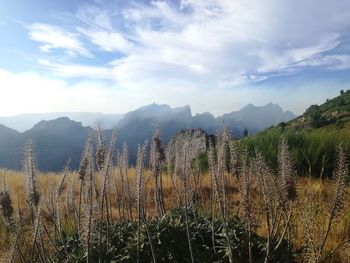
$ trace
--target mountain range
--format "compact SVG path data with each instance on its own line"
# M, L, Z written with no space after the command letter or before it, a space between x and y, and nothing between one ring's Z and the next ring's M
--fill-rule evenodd
M81 122L83 126L89 126L93 127L96 123L98 121L102 123L106 129L110 129L114 128L119 121L123 118L124 114L106 114L102 113L80 112L56 112L52 113L35 113L21 114L13 116L6 116L0 117L0 124L4 125L8 127L16 130L20 132L26 131L32 128L34 125L43 120L53 120L62 117L67 117L72 120L76 121Z
M125 141L129 144L130 161L134 162L137 145L150 138L156 128L160 131L163 143L167 144L174 135L180 130L201 128L209 134L213 134L224 125L228 127L234 136L241 137L246 128L251 134L281 122L286 122L294 118L294 114L288 111L283 111L279 105L270 103L259 107L250 104L240 110L225 114L219 117L215 117L209 112L193 115L189 106L173 108L167 105L151 104L122 115L87 113L65 113L39 114L26 114L13 117L0 118L0 167L15 169L21 169L24 145L28 140L32 140L37 154L38 168L43 171L56 171L62 169L67 159L71 158L71 165L74 170L78 167L81 153L89 132L95 125L97 120L102 122L106 138L110 137L113 128L117 131L118 147ZM25 131L37 119L41 120L32 127ZM15 130L16 126L19 131Z

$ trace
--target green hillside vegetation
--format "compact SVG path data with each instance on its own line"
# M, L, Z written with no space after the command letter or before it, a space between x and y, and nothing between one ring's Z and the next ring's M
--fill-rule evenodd
M253 156L256 148L260 150L274 169L277 169L277 161L276 154L278 149L278 145L282 137L286 138L292 152L295 162L295 166L299 175L310 175L316 177L332 177L332 173L334 164L334 155L337 145L342 144L349 154L350 150L350 90L346 91L341 91L339 96L329 100L329 98L323 105L311 105L303 115L287 123L282 123L250 137L241 139L239 142L240 147L247 147L251 156Z
M343 128L346 123L350 121L350 90L346 91L341 91L339 96L332 99L328 99L325 103L319 106L317 105L311 105L302 116L296 119L289 122L289 126L296 128L310 128L314 129L323 128Z

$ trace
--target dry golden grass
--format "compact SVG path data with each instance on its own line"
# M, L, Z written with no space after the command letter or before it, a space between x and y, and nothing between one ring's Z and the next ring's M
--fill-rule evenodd
M296 249L301 249L305 243L305 229L303 223L303 215L302 211L311 205L311 224L315 235L322 232L321 230L326 228L327 220L327 214L332 202L332 193L331 189L334 182L330 180L321 180L303 177L296 180L298 196L293 205L295 206L291 221L293 227L292 238L293 244ZM2 170L0 173L0 190L5 186L10 190L15 210L21 209L22 213L28 214L25 196L24 175L20 172L16 171ZM337 248L339 241L350 237L350 205L349 190L348 188L346 197L343 216L339 218L333 227L325 246L326 250L330 251ZM111 200L111 214L112 218L117 219L126 216L125 208L122 204L126 202L120 182L120 177L119 170L114 170L110 182L109 200ZM211 176L206 173L199 176L199 180L197 186L197 208L206 213L210 213ZM169 210L175 207L179 206L179 202L183 197L181 191L178 193L175 186L180 187L179 181L174 183L171 177L167 175L163 175L163 191L165 207ZM43 196L42 200L49 200L50 195L54 196L62 174L50 173L43 173L38 176L40 191ZM228 201L229 215L241 215L241 209L238 183L236 178L228 175L227 197ZM145 177L146 210L149 217L154 215L154 181L149 172L146 170ZM77 201L79 190L79 181L77 173L70 172L65 182L65 189L61 199L62 208L66 206L66 196L67 192L72 187L73 196L72 199ZM11 244L10 238L1 218L0 220L0 255L4 256L6 252L10 250ZM134 206L135 178L135 170L130 168L128 172L129 176L128 181L130 186L132 199L132 205ZM326 262L346 262L346 250L343 249L335 252L331 259ZM266 235L267 231L265 218L261 216L259 218L257 233L262 235ZM102 186L102 175L96 175L98 185ZM194 190L194 180L190 176L190 188ZM67 208L74 213L74 206ZM118 205L117 192L121 196ZM133 215L136 216L136 208L133 207ZM45 204L43 211L45 217ZM254 201L258 203L259 199Z

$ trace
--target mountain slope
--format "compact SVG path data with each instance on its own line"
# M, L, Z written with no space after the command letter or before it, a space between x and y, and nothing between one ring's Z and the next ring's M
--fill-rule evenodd
M0 125L0 167L3 167L17 169L21 168L21 156L23 152L23 145L24 139L19 132L4 126L5 125Z
M343 92L338 96L334 98L328 100L321 105L312 105L307 109L303 115L292 121L288 123L288 127L298 129L302 128L315 129L341 129L349 126L350 118L350 90Z
M218 119L221 120L230 127L236 127L242 131L243 129L247 128L250 133L254 133L260 130L266 129L272 125L279 124L277 123L288 121L295 118L295 116L292 112L288 111L284 112L280 106L276 104L269 103L263 106L256 106L249 104L240 110L232 112L224 115Z
M313 105L309 107L303 115L286 123L280 123L279 125L258 133L256 135L241 139L238 143L243 147L247 146L252 157L256 148L260 150L271 165L277 170L277 163L276 154L281 138L285 138L288 143L299 175L311 175L317 177L332 177L332 173L335 161L335 155L338 145L342 145L350 156L350 90L334 98L327 101L321 105Z
M251 134L284 121L288 121L296 117L294 114L288 111L284 112L279 105L270 103L264 106L255 106L250 104L238 111L235 111L216 118L211 114L207 112L192 116L191 108L188 106L173 108L167 105L161 105L153 104L142 107L134 111L127 113L123 119L118 124L118 129L123 130L135 130L141 133L145 129L149 129L151 125L152 130L157 126L163 130L166 138L168 138L167 133L173 135L178 129L192 129L201 128L209 133L213 133L223 125L227 125L235 136L241 137L244 129L248 128Z
M42 121L37 124L30 130L24 133L23 136L26 141L32 140L38 156L38 164L40 169L45 171L52 170L61 170L70 157L72 167L77 168L78 166L83 148L88 136L88 133L91 128L83 127L81 123L69 120L66 116L52 121Z
M22 133L17 132L0 124L0 167L3 167L13 169L21 169L25 144L30 140L33 142L39 169L43 171L56 171L61 170L69 158L71 158L71 167L75 169L78 167L80 161L80 157L89 132L90 128L83 127L80 123L72 121L67 118L61 118L51 121L42 121L37 124L29 131Z
M196 129L200 128L210 134L214 133L224 125L228 126L234 136L241 137L245 128L249 129L250 133L254 133L265 128L283 121L290 120L294 115L284 111L277 105L272 103L259 107L249 105L240 110L226 114L221 117L216 118L208 112L192 116L191 108L188 106L173 108L167 105L158 105L153 103L126 114L124 118L118 124L117 129L118 139L120 143L124 141L128 142L131 154L136 152L137 144L143 143L145 139L151 138L155 128L159 129L164 144L167 144L176 133L181 130L192 129ZM131 161L134 162L134 155L131 155Z

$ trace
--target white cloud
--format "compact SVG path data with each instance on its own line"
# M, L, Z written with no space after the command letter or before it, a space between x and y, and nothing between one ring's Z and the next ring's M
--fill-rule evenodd
M59 78L54 78L33 72L14 73L0 69L0 91L1 95L0 112L0 116L17 114L22 113L49 112L79 111L100 112L124 112L124 108L136 107L137 104L141 102L137 95L133 96L134 101L124 99L130 99L129 95L125 95L124 90L114 86L112 87L101 81L83 81L72 84L65 81Z
M285 72L295 71L302 68L302 66L308 64L308 61L312 61L315 57L319 57L324 52L332 50L340 44L339 37L337 34L330 34L320 39L318 43L314 45L301 47L297 48L284 49L280 50L262 50L257 54L265 63L256 71L259 73Z
M87 80L70 83L59 78L55 78L45 75L32 72L27 72L15 73L0 69L0 91L1 95L0 112L0 116L13 115L23 113L48 112L85 111L91 112L123 113L153 102L163 103L169 103L175 106L183 106L176 101L182 96L192 96L199 91L194 86L186 86L188 83L177 82L180 88L174 87L174 83L164 83L164 85L152 88L146 91L142 89L126 90L117 85L102 81L91 80Z
M125 6L112 9L101 6L83 6L75 16L82 23L76 30L94 44L103 50L111 53L111 60L115 60L108 70L105 65L95 67L72 64L70 76L80 75L79 70L91 72L95 69L97 78L102 77L101 69L109 71L105 76L109 79L111 71L125 87L136 85L142 77L143 82L158 85L161 79L179 79L207 87L223 87L223 83L234 85L240 85L245 82L257 82L279 75L290 74L316 64L315 60L321 61L325 52L336 50L346 35L350 22L350 2L345 0L315 6L312 1L298 0L254 0L250 1L240 0L182 0L179 5L170 1L154 1L147 5L135 2ZM65 48L77 53L83 54L88 52L79 41L77 34L64 32L59 28L41 24L33 24L30 28L31 39L45 43L41 47L45 52L55 48ZM58 69L58 74L62 75L62 67L51 67L52 70ZM322 67L326 63L319 63L317 67ZM125 54L121 58L120 53Z
M330 70L341 70L350 69L350 55L328 55L324 56L320 56L314 58L314 59L304 62L299 63L303 66L308 67L319 67L326 68Z
M42 68L42 70L52 72L57 76L68 78L79 78L107 80L116 80L115 75L110 67L98 66L92 66L76 64L68 63L54 63L48 60L38 59L38 63Z
M249 103L253 103L257 105L262 105L272 102L278 103L285 109L291 110L298 114L302 113L310 104L321 104L328 98L336 96L340 90L350 88L350 83L328 80L320 80L291 82L265 87L261 86L243 85L234 89L204 89L190 82L178 79L172 79L156 86L150 86L147 79L138 81L132 89L125 89L118 85L107 82L94 80L87 80L70 83L59 78L55 78L32 72L15 73L0 69L0 91L1 95L0 116L17 114L21 113L83 111L94 112L124 113L144 105L155 102L168 104L174 107L186 105L191 105L193 114L208 111L216 115L220 115L224 113L239 109ZM143 89L147 85L150 89Z
M113 32L98 30L87 30L80 28L79 31L83 34L88 37L91 42L99 46L104 50L110 52L115 51L123 53L129 53L133 50L134 46L135 45L124 37L124 36L117 32Z
M316 7L311 1L298 0L292 1L282 0L250 1L240 0L236 1L224 0L183 0L179 6L173 2L163 1L154 1L150 5L134 3L118 12L109 12L89 8L78 13L88 13L91 17L84 15L84 22L88 27L79 31L85 33L93 43L110 52L115 51L125 53L124 57L115 59L113 63L117 80L126 87L140 86L140 80L152 86L176 79L206 88L235 86L251 82L258 82L276 76L291 74L316 64L315 60L324 57L325 52L336 50L347 32L345 27L350 26L350 2L342 0L332 3L331 7L321 4ZM113 28L113 20L123 21L124 26L123 30ZM323 63L317 67L328 66Z
M155 101L177 105L189 104L194 106L195 111L212 111L217 114L231 110L234 106L252 102L263 104L271 101L279 102L296 111L307 105L301 94L313 94L306 90L316 93L316 89L303 83L301 90L284 89L272 88L265 86L254 87L258 82L267 81L271 78L295 74L305 69L314 68L328 70L341 70L350 68L350 60L346 50L340 48L349 35L350 21L350 2L346 0L326 0L319 3L309 0L234 0L182 0L179 5L176 1L153 1L148 5L135 2L116 6L112 9L84 5L75 15L70 32L65 32L62 28L41 24L34 24L29 27L30 36L33 40L41 42L43 52L59 48L84 56L95 53L96 44L100 48L97 52L106 51L102 58L89 59L89 65L80 64L82 60L70 61L54 60L54 51L49 61L40 60L41 69L63 78L85 78L95 84L102 80L113 81L114 85L108 87L112 94L102 93L110 98L124 97L121 103L127 111L131 107L126 101L137 106ZM322 94L318 98L335 93L317 81ZM79 88L83 89L83 84L92 87L85 82L79 82ZM288 91L288 100L284 99Z
M111 19L115 14L115 12L110 10L106 8L98 8L94 6L86 6L85 4L84 8L79 9L76 15L76 19L77 18L85 24L91 27L97 27L101 28L105 30L113 30Z
M60 48L66 50L68 53L75 54L77 53L86 56L91 56L90 52L85 49L83 45L79 40L77 34L64 31L62 28L55 26L46 24L37 23L27 26L29 30L29 35L32 40L37 41L44 44L39 48L44 52L49 52L53 49L57 49Z

